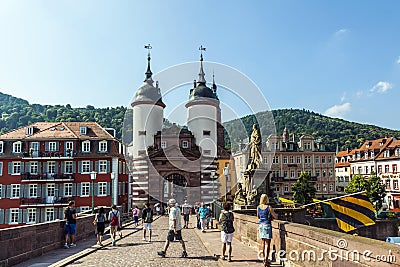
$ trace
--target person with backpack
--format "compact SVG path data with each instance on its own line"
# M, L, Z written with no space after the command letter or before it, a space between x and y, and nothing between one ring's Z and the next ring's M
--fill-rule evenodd
M221 260L225 260L226 245L227 243L229 247L228 254L228 261L231 262L232 248L232 244L233 234L235 230L233 225L234 217L233 213L230 211L231 207L232 206L228 203L226 201L223 205L224 210L223 211L220 215L219 219L219 223L221 226L221 233L222 249Z
M95 216L94 223L96 225L97 229L97 241L98 239L97 245L103 246L102 241L102 237L104 234L105 226L105 222L107 219L105 211L103 207L100 207L100 208L96 214Z
M150 207L150 204L146 202L145 207L142 211L142 221L144 234L143 235L143 241L146 241L146 231L148 228L149 232L149 237L148 242L151 242L152 232L153 213L153 211Z
M259 219L259 234L262 241L262 252L264 256L264 261L263 259L264 266L270 266L270 262L268 258L270 251L270 245L272 237L272 228L271 224L272 218L277 219L278 217L271 206L268 205L269 201L267 194L262 194L260 198L260 204L257 208L257 216ZM267 252L265 255L265 245L267 245Z
M117 208L116 205L112 205L112 209L109 213L108 219L110 222L110 232L112 240L112 245L115 246L116 244L116 233L118 229L118 227L121 227L121 218L120 213Z
M139 222L139 216L140 210L137 205L136 207L135 205L135 208L133 208L132 212L134 224L136 226L138 226Z
M70 201L67 208L65 209L64 214L64 219L66 220L65 237L65 243L64 248L76 247L76 245L74 242L76 231L76 214L75 203L74 201Z

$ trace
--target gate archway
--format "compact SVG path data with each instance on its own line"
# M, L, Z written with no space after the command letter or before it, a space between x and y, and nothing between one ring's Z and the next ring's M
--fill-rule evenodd
M187 184L186 178L182 175L177 173L173 173L165 177L164 184L164 198L167 202L169 198L174 198L180 204L182 204L186 198L187 194L186 190Z

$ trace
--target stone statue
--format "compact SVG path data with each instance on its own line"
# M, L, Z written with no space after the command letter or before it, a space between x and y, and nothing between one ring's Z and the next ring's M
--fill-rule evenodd
M251 161L250 161L248 166L248 170L253 170L257 169L260 165L262 161L261 148L262 143L261 136L261 135L255 123L253 126L253 131L251 135L249 144Z
M240 205L247 205L247 201L245 193L243 190L241 182L237 184L237 189L234 198L234 203Z
M256 198L258 194L258 191L255 185L253 185L253 189L248 193L247 198L247 203L250 205L256 204Z

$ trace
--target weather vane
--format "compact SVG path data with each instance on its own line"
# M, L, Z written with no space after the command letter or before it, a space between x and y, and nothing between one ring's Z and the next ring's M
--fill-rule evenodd
M149 43L148 45L144 45L144 48L148 50L148 54L150 57L150 51L152 48L152 47Z
M201 62L203 59L202 52L207 50L206 49L206 48L201 45L199 48L199 49L201 52Z

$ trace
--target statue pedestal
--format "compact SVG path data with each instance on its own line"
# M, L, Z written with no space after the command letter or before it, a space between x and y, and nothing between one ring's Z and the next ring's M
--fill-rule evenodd
M257 206L253 205L242 205L234 204L233 206L233 210L253 210L257 208Z

